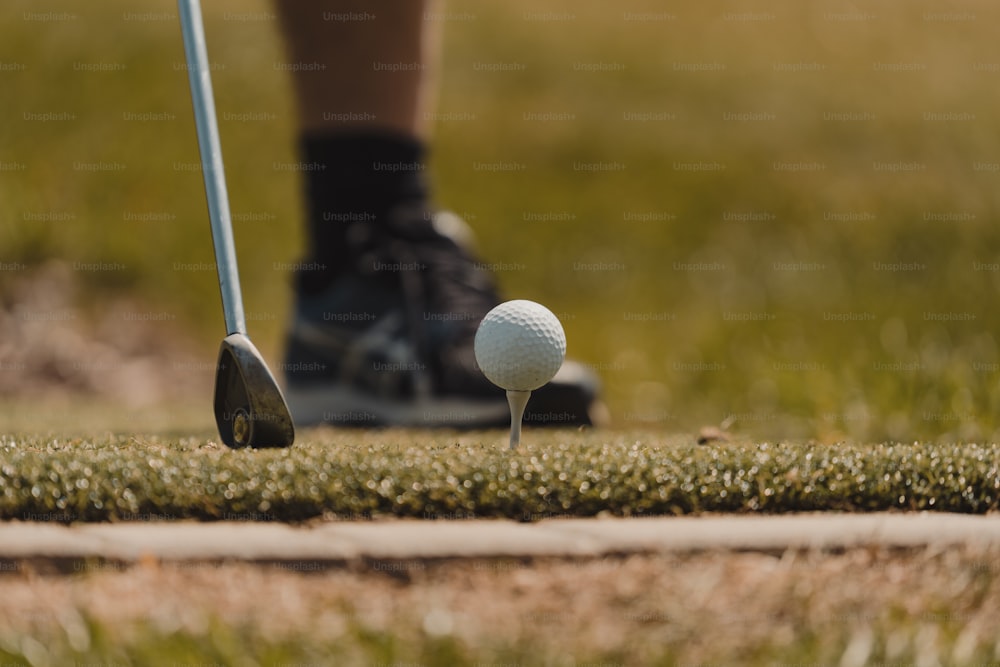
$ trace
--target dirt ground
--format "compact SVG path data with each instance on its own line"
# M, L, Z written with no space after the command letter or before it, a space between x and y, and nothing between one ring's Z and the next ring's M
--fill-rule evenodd
M85 308L77 275L67 262L51 261L8 279L0 288L0 397L51 401L63 398L101 397L127 408L155 406L167 401L177 401L210 387L215 373L215 358L197 354L197 345L172 318L173 314L153 310L125 295L112 297L92 308Z
M126 568L112 564L77 565L70 574L39 574L28 564L10 564L0 576L0 629L37 632L85 615L126 633L133 619L145 618L166 634L183 629L199 634L215 618L277 640L298 636L334 638L349 636L359 627L393 632L402 640L450 636L471 647L535 646L548 655L616 655L638 664L667 647L679 662L702 665L731 656L772 655L784 646L813 646L816 655L838 655L840 665L864 665L875 655L891 661L919 655L937 656L941 664L954 664L989 651L1000 656L996 612L1000 607L999 554L970 548L893 552L858 549L836 554L790 552L780 555L753 553L710 553L569 561L373 562L351 568L325 569L313 564L165 564L152 561Z

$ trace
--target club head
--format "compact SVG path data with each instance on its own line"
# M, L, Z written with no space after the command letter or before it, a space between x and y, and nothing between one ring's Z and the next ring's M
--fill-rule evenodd
M291 445L294 439L294 425L284 398L273 376L258 351L246 335L237 333L227 336L222 342L218 360L214 400L214 411L220 435L225 444L233 448L254 447L283 447Z

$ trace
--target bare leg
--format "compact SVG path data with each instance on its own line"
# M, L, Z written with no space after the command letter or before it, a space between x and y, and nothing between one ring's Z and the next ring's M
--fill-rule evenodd
M429 107L434 101L440 22L425 20L425 10L436 0L275 0L282 22L290 63L299 67L290 73L298 104L300 154L305 164L320 165L304 173L308 229L306 252L310 270L299 274L299 287L308 290L322 288L372 248L364 246L395 219L395 225L405 224L395 213L403 208L419 212L430 210L431 191L425 175Z
M293 84L299 107L300 125L305 132L371 129L387 130L422 139L426 137L429 124L423 119L433 103L440 37L439 21L424 21L424 10L435 0L343 0L318 2L313 0L275 0L282 22L292 63L320 63L319 70L303 69L293 73Z

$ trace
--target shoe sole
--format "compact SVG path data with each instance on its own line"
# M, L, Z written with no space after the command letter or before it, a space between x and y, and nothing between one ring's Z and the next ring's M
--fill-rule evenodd
M473 401L459 398L403 401L370 395L349 387L324 385L316 388L288 386L284 393L295 424L303 426L324 424L354 427L374 427L381 426L468 429L507 426L510 421L509 408L505 400L491 401Z

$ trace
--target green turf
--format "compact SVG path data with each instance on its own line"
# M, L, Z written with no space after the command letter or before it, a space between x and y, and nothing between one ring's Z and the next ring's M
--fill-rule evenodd
M384 516L451 519L481 517L503 517L529 521L555 516L593 516L602 513L623 516L685 514L703 512L752 512L922 510L986 513L1000 504L1000 475L996 466L1000 445L964 444L822 444L795 442L742 442L699 444L689 437L639 433L627 434L530 431L521 450L508 452L501 432L445 435L414 432L309 434L289 450L236 451L196 438L177 440L123 436L83 439L4 436L0 442L0 518L63 522L164 519L295 521L325 516L354 520Z

